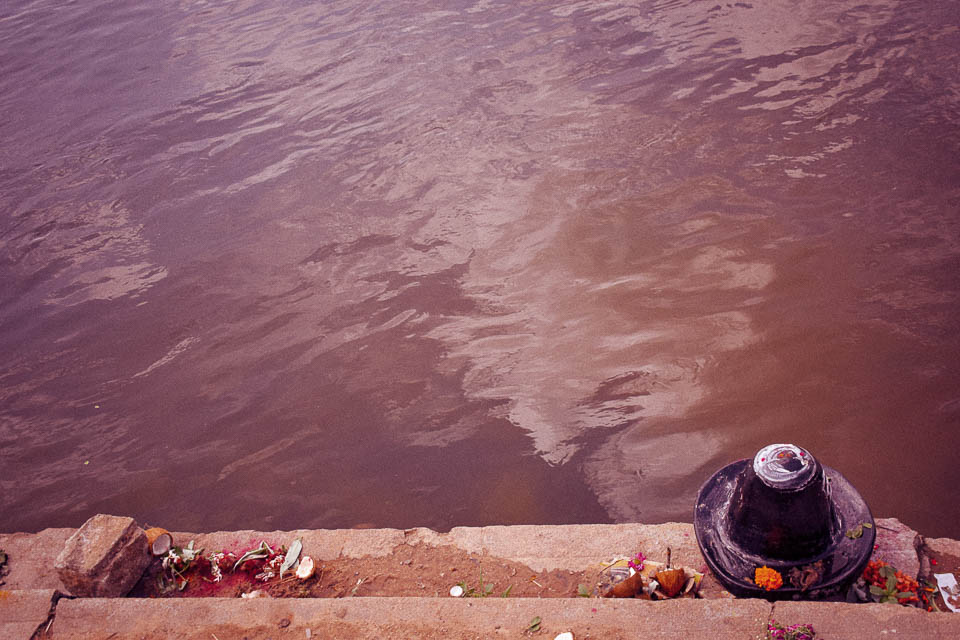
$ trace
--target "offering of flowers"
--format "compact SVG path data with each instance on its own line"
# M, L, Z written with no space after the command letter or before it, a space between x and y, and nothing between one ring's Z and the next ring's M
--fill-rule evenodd
M194 542L192 539L186 547L172 547L163 557L161 566L164 571L170 578L180 591L185 589L189 581L186 575L190 570L197 559L202 556L203 549L194 549Z
M774 569L763 566L755 569L754 582L759 586L768 591L774 590L780 588L783 584L782 575Z
M867 565L862 576L868 586L870 595L877 601L882 603L891 602L914 605L919 603L918 591L920 588L918 582L913 578L895 569L883 561L870 561Z
M220 551L204 554L204 550L195 548L192 540L186 547L172 547L162 556L161 573L158 578L162 592L174 587L179 591L185 591L191 579L197 578L207 583L221 583L228 574L246 575L246 579L261 582L266 582L276 577L282 577L285 571L299 569L301 560L306 560L304 571L299 573L308 577L312 574L313 560L307 557L300 558L299 553L302 546L299 540L295 540L289 551L284 547L271 546L265 541L241 553L226 551Z
M816 640L816 633L812 625L808 624L796 624L785 627L773 620L768 625L767 636L768 640Z
M644 553L638 553L632 558L626 561L620 560L608 566L612 577L616 579L614 568L622 576L627 569L630 573L602 592L603 597L662 599L668 599L684 595L697 596L703 574L688 567L672 567L670 562L671 551L668 547L666 564L648 560Z

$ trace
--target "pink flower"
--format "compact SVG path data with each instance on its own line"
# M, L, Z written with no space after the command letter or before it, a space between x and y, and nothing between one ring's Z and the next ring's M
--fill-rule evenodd
M644 562L646 558L642 552L638 552L634 558L628 561L628 565L636 571L642 571L644 566Z

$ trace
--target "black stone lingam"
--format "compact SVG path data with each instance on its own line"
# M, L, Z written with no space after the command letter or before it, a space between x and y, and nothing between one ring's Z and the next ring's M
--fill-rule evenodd
M870 557L875 537L872 514L860 495L840 473L819 463L808 451L791 444L773 444L761 449L752 460L740 460L720 469L701 489L693 518L697 539L707 564L725 587L735 595L764 597L770 599L813 599L830 597L842 593L860 574ZM784 583L779 589L767 590L754 582L754 570L764 565L781 573Z

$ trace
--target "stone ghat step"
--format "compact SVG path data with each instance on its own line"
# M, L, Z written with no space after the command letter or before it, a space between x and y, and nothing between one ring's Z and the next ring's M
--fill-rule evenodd
M769 603L763 600L677 600L658 602L635 600L576 599L492 599L406 598L296 599L188 599L164 600L84 598L60 600L48 633L50 638L84 640L177 638L203 640L247 639L251 640L336 638L345 640L383 638L461 639L500 638L510 639L555 638L559 633L570 632L576 640L630 638L657 639L702 638L747 640L765 638L768 619L775 619L782 624L811 623L822 639L847 640L890 638L933 640L960 638L960 616L930 615L916 609L887 605L853 605L838 603Z
M580 571L616 556L630 555L641 549L648 557L662 560L670 547L674 564L698 567L703 563L691 523L644 524L627 523L599 525L530 525L458 527L444 534L423 528L408 529L306 530L262 532L249 530L207 533L173 532L175 544L184 544L195 539L197 547L213 549L243 546L263 539L285 541L302 538L304 552L319 560L341 557L351 558L390 556L399 545L454 546L464 551L512 560L538 571L557 569ZM11 558L4 588L13 590L34 589L64 589L54 568L56 558L75 529L57 528L34 533L0 534L0 546ZM873 558L886 560L909 575L918 575L920 560L915 547L919 541L918 534L893 518L876 519L878 548ZM948 539L934 539L926 544L939 543L955 550L959 543Z
M773 618L782 624L811 623L825 640L869 638L960 638L960 616L929 613L893 605L850 605L842 603L789 602L769 603L763 600L679 600L663 602L574 598L529 598L369 597L326 599L212 599L58 598L64 589L52 565L74 529L49 529L36 533L0 534L0 547L10 555L10 570L0 591L0 638L201 638L205 640L305 638L552 638L568 630L577 638L764 638L768 621ZM389 557L401 544L422 547L453 546L469 552L520 561L538 572L559 569L582 570L604 560L640 549L656 558L672 548L675 562L697 566L702 561L691 524L658 524L461 527L442 534L426 529L251 531L173 534L179 544L195 539L200 546L219 548L261 539L288 540L301 536L305 548L316 558ZM948 539L925 539L894 519L877 519L879 555L912 574L922 560L914 549L922 540L926 555L960 557L960 542ZM538 632L529 628L533 618L541 619Z

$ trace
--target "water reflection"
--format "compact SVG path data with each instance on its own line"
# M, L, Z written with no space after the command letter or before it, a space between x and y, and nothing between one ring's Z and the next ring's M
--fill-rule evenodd
M104 0L65 7L53 2L10 3L0 16L0 42L11 63L0 79L5 161L0 172L3 346L0 485L6 530L77 524L96 510L128 514L173 528L393 526L688 519L695 491L712 470L771 441L795 440L850 477L879 515L898 515L927 534L956 536L960 525L915 496L960 482L949 453L957 442L957 175L957 9L916 2L828 3L567 2L339 3L186 2L136 9ZM891 487L885 464L892 460L915 471L918 487Z

